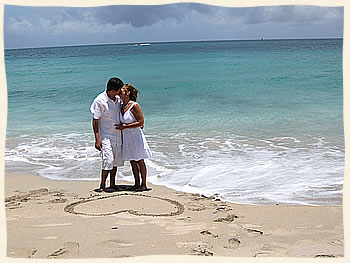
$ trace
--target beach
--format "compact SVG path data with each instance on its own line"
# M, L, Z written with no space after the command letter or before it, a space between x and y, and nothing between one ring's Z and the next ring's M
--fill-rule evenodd
M345 239L349 239L347 207L345 141L348 92L345 88L347 63L344 36L345 29L344 4L298 5L233 4L229 7L199 3L171 3L163 5L139 6L135 4L79 7L22 6L11 4L4 5L3 85L0 98L3 115L0 145L4 150L0 165L4 182L2 247L6 262L78 259L128 262L134 259L145 262L161 258L163 262L170 263L170 258L183 262L210 261L229 262L312 261L348 261ZM152 158L146 160L148 191L132 191L133 175L128 162L117 171L119 190L98 191L101 169L101 152L96 149L90 107L96 96L104 92L111 77L120 77L124 84L129 83L140 91L137 100L144 115L143 131L152 152Z
M343 39L277 39L262 41L208 41L152 43L148 46L137 46L130 44L76 46L5 50L8 107L7 115L5 159L5 173L33 174L53 180L98 180L100 171L100 156L94 145L94 137L91 125L92 116L89 109L95 97L106 89L106 83L110 77L118 76L126 83L132 83L140 92L137 100L143 112L145 120L144 133L154 156L148 160L148 182L183 192L201 194L207 196L217 195L223 200L235 203L266 205L276 203L292 205L342 205L345 154L343 114L343 74L342 69ZM133 179L129 166L124 166L119 172L119 178L125 182Z
M213 256L250 258L259 257L344 257L343 196L345 151L343 113L343 73L342 69L343 39L275 39L277 40L207 41L152 43L148 46L136 46L132 44L94 45L5 50L8 107L7 116L5 158L5 197L7 236L7 255L11 258L119 258L156 255ZM147 162L148 172L147 178L151 191L138 193L127 190L134 179L128 164L118 170L118 183L122 185L122 191L99 193L94 191L99 185L101 161L99 152L95 149L89 108L94 98L106 89L106 81L113 76L121 77L124 83L130 83L140 90L139 102L145 117L145 126L143 130L153 154Z
M7 233L7 256L13 258L119 258L155 255L185 255L239 257L344 257L343 206L284 205L278 203L266 205L252 205L224 202L216 197L207 197L197 194L186 193L155 185L149 184L151 191L133 192L127 189L131 182L117 182L123 190L100 193L94 191L98 186L98 181L77 181L49 180L36 175L6 173L5 178L5 198Z

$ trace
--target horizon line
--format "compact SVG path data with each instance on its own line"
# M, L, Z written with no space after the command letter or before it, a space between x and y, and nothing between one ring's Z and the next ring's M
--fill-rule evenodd
M253 41L284 40L315 40L340 39L344 39L344 37L327 37L293 38L265 38L261 37L261 38L236 39L219 39L197 40L186 40L164 41L153 41L135 42L131 42L111 43L107 43L85 44L80 44L66 45L48 46L44 46L24 47L8 48L4 48L5 51L8 50L32 49L51 48L76 47L91 46L96 46L119 45L142 44L148 43L146 44L158 44L175 43L198 42L204 42L235 41Z

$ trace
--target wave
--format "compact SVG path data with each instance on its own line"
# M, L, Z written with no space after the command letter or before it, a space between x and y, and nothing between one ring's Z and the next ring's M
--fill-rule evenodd
M147 161L149 169L149 182L182 191L202 194L206 196L214 196L223 200L239 203L260 204L270 203L311 204L316 205L325 204L340 205L342 201L342 190L344 167L344 150L343 146L331 144L324 138L309 136L309 139L289 137L276 137L268 139L261 139L230 135L230 136L198 137L185 133L159 134L146 136L153 153L153 158ZM94 149L94 139L92 134L69 133L71 134L55 134L40 138L29 135L13 138L8 138L6 152L6 172L28 172L35 173L43 177L55 180L100 180L100 161L99 152ZM128 164L119 170L118 179L132 182L133 178Z

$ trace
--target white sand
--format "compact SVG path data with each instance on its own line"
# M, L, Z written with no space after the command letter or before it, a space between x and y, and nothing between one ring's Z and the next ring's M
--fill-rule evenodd
M240 205L218 201L192 194L183 193L163 187L151 185L152 191L139 193L124 191L105 193L97 193L92 191L98 187L98 182L74 181L54 181L31 175L6 175L5 188L5 198L8 242L7 257L32 258L107 258L155 255L192 255L244 257L344 257L342 207L323 206L247 205Z

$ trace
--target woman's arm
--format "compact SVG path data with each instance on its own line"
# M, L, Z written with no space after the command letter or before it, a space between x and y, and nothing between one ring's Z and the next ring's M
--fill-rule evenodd
M131 111L135 117L137 121L130 124L121 124L117 126L117 129L122 130L128 128L135 128L139 127L143 128L144 124L144 119L142 111L139 105L140 104L135 103L135 104L131 110Z

